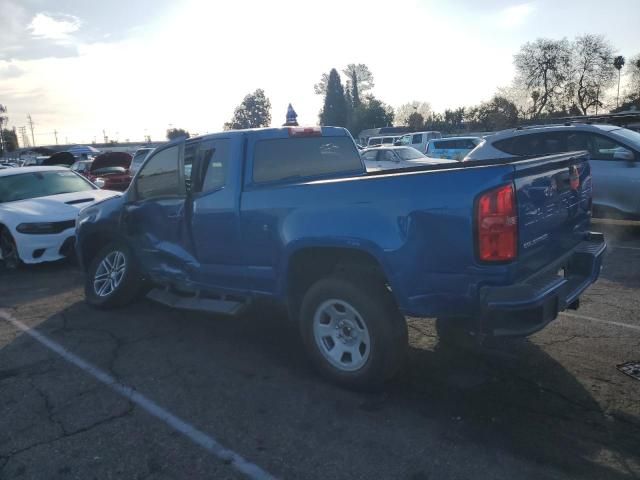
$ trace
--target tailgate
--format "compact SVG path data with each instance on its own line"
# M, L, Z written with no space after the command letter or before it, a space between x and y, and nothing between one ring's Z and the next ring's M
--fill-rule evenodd
M570 153L522 161L514 163L514 178L518 208L519 226L519 256L517 276L521 277L530 275L572 250L583 239L590 226L592 186L590 169L587 153Z

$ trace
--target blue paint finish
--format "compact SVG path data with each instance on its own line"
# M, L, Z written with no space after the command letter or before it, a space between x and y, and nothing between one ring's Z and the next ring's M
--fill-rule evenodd
M232 141L232 160L228 173L226 186L216 191L144 202L142 207L136 203L134 193L82 210L76 238L79 250L86 248L84 240L105 227L129 242L147 272L179 287L245 295L265 295L287 301L289 263L295 254L310 248L336 247L364 252L379 262L403 313L419 316L478 315L481 308L481 290L488 286L509 286L525 280L560 258L565 257L583 240L589 227L591 202L591 177L587 160L566 155L508 163L479 162L429 170L390 171L368 176L363 169L347 176L299 179L260 185L252 182L254 146L260 140L289 137L287 128L228 132L202 137L188 142L212 142L223 137ZM508 264L483 264L477 261L475 239L475 203L481 193L513 182L516 188L519 222L519 257ZM323 126L323 137L349 136L345 129ZM570 174L573 164L577 169L581 186L572 189Z

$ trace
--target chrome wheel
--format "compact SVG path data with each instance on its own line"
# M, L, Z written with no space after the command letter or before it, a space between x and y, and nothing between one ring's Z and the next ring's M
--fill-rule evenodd
M325 359L333 366L342 371L357 371L365 365L370 355L371 341L368 329L361 316L353 306L343 300L331 299L319 305L314 315L313 322L313 331L316 344Z
M115 291L121 283L124 277L126 270L126 258L123 252L118 251L114 251L106 255L97 267L94 277L93 285L96 295L100 297L106 297Z

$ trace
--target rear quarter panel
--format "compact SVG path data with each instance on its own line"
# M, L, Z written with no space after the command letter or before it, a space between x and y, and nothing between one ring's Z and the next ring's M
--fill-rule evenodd
M289 260L296 251L307 247L336 246L364 250L376 258L384 270L398 302L405 312L423 315L448 309L466 309L465 302L450 301L462 297L471 301L474 291L470 285L475 284L480 272L483 279L504 273L504 267L488 269L476 263L473 232L474 200L478 193L510 180L513 169L510 165L476 168L410 172L310 182L278 187L256 186L247 189L242 195L241 226L246 249L245 260L252 272L252 289L282 296L286 293L286 273Z

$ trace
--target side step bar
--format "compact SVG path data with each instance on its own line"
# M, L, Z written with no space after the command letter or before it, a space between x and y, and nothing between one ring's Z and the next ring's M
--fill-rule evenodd
M198 295L188 296L179 295L167 289L154 288L147 294L147 298L167 306L179 309L191 310L228 315L236 315L242 312L248 303L237 301L227 300L223 298L219 299L203 298Z

